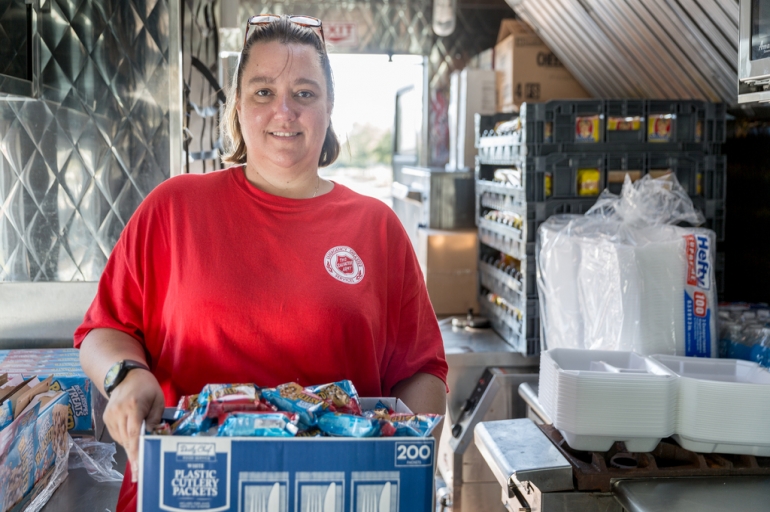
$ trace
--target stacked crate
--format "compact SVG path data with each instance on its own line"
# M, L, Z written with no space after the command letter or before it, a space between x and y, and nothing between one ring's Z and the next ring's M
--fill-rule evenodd
M635 181L647 173L656 177L672 172L706 217L706 226L716 232L718 241L724 240L726 159L720 152L725 138L725 105L693 100L558 100L540 104L523 104L519 114L476 115L476 214L480 245L480 308L498 333L520 353L538 355L540 331L535 262L535 240L538 227L551 215L560 213L583 214L591 208L604 188L619 194L626 173ZM719 293L723 285L723 256L717 253L716 271ZM516 119L510 129L502 133L495 130L496 123Z

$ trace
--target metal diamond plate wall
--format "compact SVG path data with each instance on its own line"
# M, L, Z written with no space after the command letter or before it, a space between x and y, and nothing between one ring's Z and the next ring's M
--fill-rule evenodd
M177 0L47 0L51 12L41 12L41 29L38 35L42 90L40 99L0 98L0 281L58 281L97 280L122 229L143 198L170 174L169 110L175 108L170 99L169 36L170 30L169 3Z
M0 47L0 73L11 76L26 79L28 74L27 65L28 56L27 45L27 23L26 6L24 0L4 0L0 5L0 39L3 43Z
M240 18L245 23L249 16L260 13L287 14L295 14L299 13L316 17L326 22L350 22L356 24L358 33L358 45L336 47L333 43L329 45L330 52L339 51L349 53L371 53L416 54L427 55L431 48L433 36L430 24L432 4L432 0L322 0L314 2L302 1L276 1L242 0L240 6Z

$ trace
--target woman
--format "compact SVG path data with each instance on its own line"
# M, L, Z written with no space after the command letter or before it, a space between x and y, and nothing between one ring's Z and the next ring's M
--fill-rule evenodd
M351 379L362 396L397 396L415 411L444 413L446 366L439 329L409 240L394 213L380 201L358 195L318 176L318 167L332 163L340 150L330 120L334 97L331 70L321 35L309 27L312 18L252 17L224 116L231 147L224 160L237 166L208 175L184 175L165 181L145 199L127 225L106 266L95 299L75 337L84 370L109 400L103 419L113 438L126 448L130 464L121 490L118 511L136 509L135 476L141 421L151 427L159 421L164 406L175 406L180 396L196 393L208 382L251 382L268 387L292 381L307 385Z

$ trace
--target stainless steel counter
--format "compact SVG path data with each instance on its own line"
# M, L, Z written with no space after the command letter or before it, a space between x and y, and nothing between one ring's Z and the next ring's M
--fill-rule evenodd
M479 423L475 429L475 442L502 489L502 500L510 510L529 510L533 512L544 512L568 510L573 512L713 512L739 510L743 512L765 512L770 510L770 476L668 478L619 480L614 482L610 493L574 491L571 465L529 418Z
M644 480L625 480L614 483L613 491L616 500L629 512L719 512L740 510L742 512L767 512L770 508L770 477L691 478Z
M570 464L559 451L531 420L524 418L479 423L475 429L475 443L504 490L524 486L528 483L535 485L543 492L568 491L573 489L572 468Z
M47 504L43 507L42 512L115 512L121 483L115 482L100 483L93 480L83 468L71 470L66 479L53 495Z

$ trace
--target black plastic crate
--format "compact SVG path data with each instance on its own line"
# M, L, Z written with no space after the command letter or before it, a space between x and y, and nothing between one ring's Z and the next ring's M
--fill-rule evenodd
M528 299L537 299L539 295L538 296L538 291L536 279L536 267L537 263L534 256L528 259L526 270L525 287L526 297Z
M551 199L560 199L597 196L606 185L606 155L602 153L569 153L527 158L524 167L526 198L528 202L542 202Z
M725 277L725 254L722 252L716 252L715 272L715 276L717 291L718 298L721 298L724 293Z
M584 100L555 100L544 103L523 104L519 112L525 135L521 138L524 144L580 144L587 147L610 143L637 143L660 144L694 143L723 144L726 136L726 106L721 103L709 103L698 100L607 100L588 99Z
M724 199L726 195L726 156L718 155L705 155L699 152L648 152L643 154L633 153L607 154L606 171L607 179L605 185L613 193L620 194L626 173L634 181L649 173L655 178L670 173L676 175L678 181L691 197L702 197L708 199Z
M508 165L528 156L545 156L556 153L589 152L664 151L699 151L709 154L719 154L726 139L726 104L710 103L697 100L587 100L555 100L545 103L526 103L522 105L519 117L520 122L518 130L501 134L490 133L498 122L517 118L517 114L476 115L476 145L480 162L485 164Z
M539 304L538 300L527 300L526 335L527 355L532 356L539 355L541 350L540 345L540 325Z
M528 257L534 255L534 243L536 239L537 230L541 224L553 215L560 214L572 214L581 215L586 213L596 202L597 197L588 198L559 200L554 200L536 203L529 203L527 206L527 216L526 225L527 245L526 249Z
M619 195L626 173L634 181L647 174L657 177L670 173L675 174L679 182L691 197L702 197L708 199L724 199L726 195L726 157L721 155L707 155L701 152L652 152L568 153L558 153L545 156L531 156L522 160L520 165L525 183L524 199L528 203L567 199L596 197L606 188ZM494 175L494 169L501 167L480 164L477 170L477 179L491 181ZM511 201L521 202L521 192L510 188ZM504 195L506 190L501 189L500 193Z
M529 156L546 156L554 153L668 151L699 151L708 154L719 154L726 135L726 106L720 103L709 103L697 100L554 100L547 103L526 103L521 107L518 130L499 134L490 133L498 121L505 119L516 119L516 114L477 115L476 144L481 164L509 165Z
M727 156L710 155L705 157L705 162L703 175L701 181L702 193L695 195L700 196L708 200L726 200Z
M646 125L644 120L646 100L607 100L605 104L604 135L604 141L607 143L642 143L646 142L646 135L645 131Z
M724 143L726 139L726 105L722 103L710 103L698 100L646 100L647 136L648 143L655 140L655 133L663 132L667 141L676 142L702 142L720 144Z
M701 198L693 198L693 205L703 213L705 217L705 224L701 227L705 227L714 231L718 242L725 241L725 201Z

